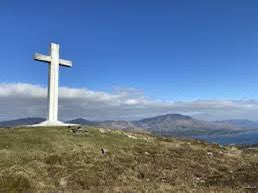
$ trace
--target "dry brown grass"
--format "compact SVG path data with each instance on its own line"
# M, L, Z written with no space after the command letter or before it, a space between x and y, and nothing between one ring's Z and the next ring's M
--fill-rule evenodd
M101 130L94 128L86 128L87 132L76 134L68 132L66 128L21 128L17 129L0 129L0 192L124 192L246 192L258 192L258 153L256 149L241 150L231 147L222 147L194 140L185 140L158 138L147 135ZM100 148L107 148L109 152L105 155L101 154Z

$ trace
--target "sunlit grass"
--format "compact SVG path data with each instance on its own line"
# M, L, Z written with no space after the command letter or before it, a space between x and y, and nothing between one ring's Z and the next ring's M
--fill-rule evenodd
M158 138L145 134L138 134L94 128L86 128L80 132L73 133L71 129L64 127L51 127L34 128L0 129L0 191L11 192L29 192L44 191L49 192L66 191L70 192L79 191L104 192L102 191L115 192L159 191L164 192L199 190L196 192L205 192L215 190L226 192L236 192L240 190L244 191L246 187L258 185L257 158L258 152L254 151L247 152L229 147L225 148L203 142L191 140L180 140L172 138ZM107 154L103 155L100 148L108 149ZM207 152L212 152L212 156L208 156Z

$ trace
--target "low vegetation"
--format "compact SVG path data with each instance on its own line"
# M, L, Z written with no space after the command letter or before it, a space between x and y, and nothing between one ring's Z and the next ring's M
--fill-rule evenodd
M196 140L181 140L173 138L160 138L144 134L125 132L88 127L79 128L56 127L46 128L17 128L0 130L0 192L126 192L248 192L258 192L258 150L254 147L239 149L235 147L224 147Z

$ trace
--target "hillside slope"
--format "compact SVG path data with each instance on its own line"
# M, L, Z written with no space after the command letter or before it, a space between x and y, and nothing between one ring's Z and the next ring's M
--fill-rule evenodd
M254 148L240 150L234 147L223 147L193 140L180 140L173 138L159 138L144 134L140 134L89 127L77 128L56 127L46 128L28 128L0 129L0 190L4 192L57 192L61 191L68 192L163 192L242 192L249 190L255 190L258 185L258 150Z

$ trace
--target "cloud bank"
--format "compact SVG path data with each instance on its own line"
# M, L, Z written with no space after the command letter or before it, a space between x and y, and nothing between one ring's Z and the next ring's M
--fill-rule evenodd
M242 119L249 119L258 120L258 101L254 100L211 100L179 101L166 101L151 99L138 90L134 89L125 89L115 90L110 93L90 90L86 88L76 88L60 87L59 94L59 116L60 120L68 120L80 117L92 120L131 120L171 113L178 113L190 115L196 118L207 120ZM4 120L28 117L47 117L47 88L37 85L22 83L0 83L0 120Z

